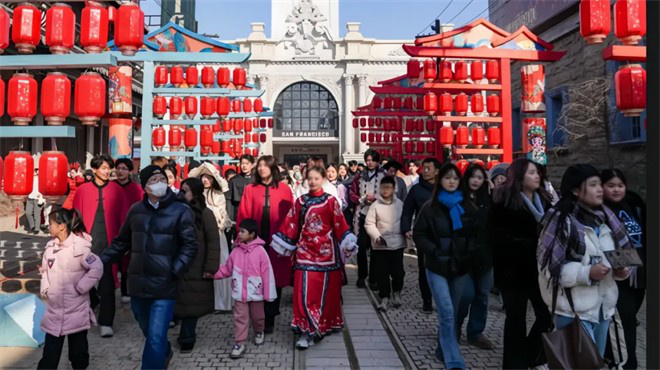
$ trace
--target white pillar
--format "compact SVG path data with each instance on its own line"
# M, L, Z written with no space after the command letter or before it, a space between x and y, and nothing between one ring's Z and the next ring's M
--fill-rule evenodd
M342 140L340 150L342 154L355 154L355 132L352 126L352 110L354 109L353 104L353 81L356 75L346 74L342 75L343 85L343 90L344 100L343 104L344 112L343 124L341 126L343 129L340 136Z
M273 97L273 101L268 100L268 84L268 76L262 75L254 75L254 82L258 89L265 91L261 98L264 105L274 110L274 105L276 97ZM267 130L267 142L261 145L260 150L260 155L269 154L274 155L273 139L272 130Z
M363 106L367 104L367 77L368 76L364 75L357 76L358 82L358 106ZM358 153L364 153L368 148L366 144L358 141Z

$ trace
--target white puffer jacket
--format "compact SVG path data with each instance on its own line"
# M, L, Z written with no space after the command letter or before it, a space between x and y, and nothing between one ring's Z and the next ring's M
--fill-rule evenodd
M406 247L405 239L401 231L400 223L403 209L403 202L394 196L391 202L385 201L379 194L376 200L370 207L365 220L365 228L372 242L372 248L376 250L396 250ZM382 237L386 242L385 246L377 243L378 237Z
M604 223L600 228L600 232L597 236L594 229L585 226L585 238L586 250L581 262L568 262L562 266L559 279L560 287L557 298L556 314L569 317L575 316L569 304L564 291L561 287L570 288L576 312L580 319L596 323L600 321L599 313L602 305L604 319L610 319L614 314L618 297L618 290L612 269L603 280L597 282L590 279L591 260L593 256L600 256L602 263L606 266L612 268L603 252L615 250L615 245L611 229ZM552 295L553 291L552 284L548 284L550 274L547 269L541 270L539 265L539 283L542 296L549 309L552 310Z

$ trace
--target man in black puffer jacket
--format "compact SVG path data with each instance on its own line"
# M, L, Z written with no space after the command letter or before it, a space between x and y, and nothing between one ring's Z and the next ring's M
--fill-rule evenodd
M401 232L410 240L412 240L412 233L413 217L417 216L423 205L431 199L440 166L439 160L433 158L427 158L422 162L423 171L418 183L412 186L405 199L403 209L401 221ZM419 279L418 277L419 287L423 301L423 310L426 312L432 312L432 297L425 271L424 254L420 253L418 248L417 258L418 256Z
M145 189L146 195L142 202L135 203L130 209L118 235L100 257L104 263L117 262L126 251L131 251L131 258L128 270L128 292L131 299L131 308L146 339L142 362L142 369L161 369L166 368L172 353L167 334L178 294L179 280L192 264L199 246L193 213L185 203L175 201L175 196L167 185L167 179L163 170L159 166L151 165L142 170L140 174L141 185Z

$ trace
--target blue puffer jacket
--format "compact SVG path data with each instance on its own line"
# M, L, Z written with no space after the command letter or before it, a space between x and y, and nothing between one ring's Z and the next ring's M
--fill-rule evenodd
M179 280L192 264L199 248L199 244L192 211L185 203L175 201L175 195L168 189L166 195L160 200L158 208L154 208L145 196L144 200L133 205L129 211L118 235L112 242L111 246L105 249L101 258L104 263L119 261L126 251L130 251L131 259L128 268L128 292L131 297L177 300Z

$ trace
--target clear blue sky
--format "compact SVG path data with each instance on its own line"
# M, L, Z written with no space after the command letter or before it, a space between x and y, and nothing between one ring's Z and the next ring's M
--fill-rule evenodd
M340 16L340 36L345 35L345 26L347 22L362 22L361 30L364 37L384 39L411 39L432 21L447 7L440 18L443 23L447 23L455 17L452 22L456 27L463 25L478 15L487 18L488 0L340 0L339 10ZM250 32L250 22L265 22L267 34L270 37L270 0L197 0L196 14L200 33L215 34L219 35L220 39L227 40L247 37ZM160 15L160 7L155 0L142 0L141 5L146 15Z

